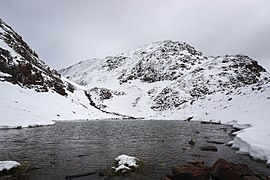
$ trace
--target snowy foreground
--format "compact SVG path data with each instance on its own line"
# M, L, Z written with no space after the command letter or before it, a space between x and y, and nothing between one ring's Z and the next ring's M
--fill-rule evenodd
M20 166L20 163L19 163L15 161L0 161L0 171L7 170L9 170L16 167Z
M249 96L241 96L234 94L229 94L230 101L226 100L227 96L224 96L221 92L210 96L206 99L198 99L194 104L183 109L159 112L154 113L146 102L143 98L140 107L140 113L136 112L125 103L121 103L127 100L119 98L119 103L112 107L114 111L125 114L129 113L133 116L138 117L137 115L144 115L145 119L183 120L192 116L194 120L210 121L208 120L218 121L238 127L248 128L241 130L237 135L233 143L233 148L239 148L239 153L245 153L259 159L267 161L270 165L270 119L269 102L270 92L268 87L264 92L261 93L247 89L242 90ZM20 86L5 82L0 82L0 88L2 93L0 93L0 103L1 115L0 128L14 128L18 126L26 127L30 125L45 125L54 124L54 120L106 119L113 118L119 118L119 116L104 113L90 106L88 100L85 96L83 91L78 90L70 94L66 97L53 92L43 93L38 93L31 89L21 88ZM129 92L137 93L142 91L133 90ZM133 86L131 83L130 88Z

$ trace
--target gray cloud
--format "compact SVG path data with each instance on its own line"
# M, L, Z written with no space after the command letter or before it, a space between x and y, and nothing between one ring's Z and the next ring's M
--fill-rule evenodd
M266 0L222 0L218 1L214 0L113 0L82 0L78 1L72 0L26 0L22 1L12 0L0 0L0 16L18 32L41 57L46 63L57 69L68 66L79 61L94 57L102 58L109 55L115 55L119 53L128 51L154 41L158 41L167 39L185 41L194 46L199 50L208 55L214 55L235 54L240 53L245 54L257 60L270 71L270 38L269 34L270 30L270 1Z

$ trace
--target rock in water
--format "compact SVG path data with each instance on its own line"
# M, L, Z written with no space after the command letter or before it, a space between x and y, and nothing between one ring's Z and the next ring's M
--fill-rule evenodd
M218 159L215 164L211 167L210 171L210 175L215 178L218 179L223 180L230 180L228 179L237 180L249 179L252 180L258 180L258 179L250 169L247 165L243 164L234 164L227 161L223 159Z
M188 144L193 145L195 145L195 142L192 140L190 140Z
M117 167L115 168L115 172L122 172L131 171L133 169L137 168L138 166L137 162L141 161L138 158L126 155L121 155L114 159L117 161Z
M218 151L218 149L214 146L206 146L199 148L203 151Z

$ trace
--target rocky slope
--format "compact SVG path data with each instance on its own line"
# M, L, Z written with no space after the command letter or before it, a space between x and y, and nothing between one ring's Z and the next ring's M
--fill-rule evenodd
M183 42L164 41L149 44L138 49L112 57L108 57L104 59L92 59L81 62L65 69L59 71L62 75L79 84L86 87L88 93L92 98L93 102L101 108L105 110L128 114L140 117L153 117L161 111L182 109L192 104L199 99L205 99L209 96L219 93L228 94L241 94L240 88L250 88L254 91L264 90L264 86L268 86L270 77L264 68L258 64L258 62L244 55L230 55L215 57L207 57L193 47ZM148 114L140 113L142 108ZM119 100L125 105L118 104Z
M0 103L1 115L0 128L4 128L42 124L53 124L52 120L57 120L97 118L106 118L119 117L116 115L106 114L91 106L83 90L75 84L67 80L63 80L58 72L45 64L38 56L16 32L2 20L0 18L0 87L1 91L0 96Z
M270 76L268 72L254 60L244 55L230 55L214 57L204 55L193 47L184 42L163 41L150 44L135 50L112 57L108 57L103 59L92 59L78 63L68 68L59 71L62 75L75 82L83 86L90 102L92 106L104 111L127 115L139 118L150 119L175 119L186 120L215 121L230 124L242 131L237 132L232 147L238 149L239 153L249 154L251 156L263 160L270 164L270 143L265 140L270 138L269 130L270 122L269 120L270 114L269 108L270 104Z
M0 19L0 71L3 73L9 74L9 76L2 76L0 81L8 81L26 87L30 88L34 88L38 91L46 92L51 89L62 95L67 95L64 88L64 84L60 78L60 76L57 72L46 65L43 61L39 59L38 55L25 43L21 36L16 33L13 29Z

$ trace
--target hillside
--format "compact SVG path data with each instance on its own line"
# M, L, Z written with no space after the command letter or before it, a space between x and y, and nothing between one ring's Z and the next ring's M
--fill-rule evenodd
M59 71L62 75L72 81L84 86L91 98L94 104L104 110L109 111L127 114L137 117L152 118L159 118L159 115L168 110L178 112L188 107L192 107L198 102L205 100L210 101L209 98L222 93L228 100L230 95L236 95L243 96L243 91L248 91L255 94L258 93L269 92L268 88L270 77L266 70L255 61L244 55L229 55L217 57L207 57L193 47L185 43L168 41L164 41L150 44L138 49L112 57L108 57L104 59L92 59L81 62L65 69ZM181 112L182 116L176 116L177 119L185 118ZM165 113L166 119L169 114ZM203 107L196 110L201 110Z
M84 119L90 118L94 119L108 117L106 118L119 117L114 115L107 115L94 108L90 105L85 93L76 86L72 85L72 82L64 81L63 80L56 70L52 69L43 62L38 56L27 44L20 35L19 35L9 26L2 20L0 18L0 87L1 91L0 96L0 103L1 115L0 128L7 128L21 126L35 125L54 124L53 120Z
M189 119L203 121L212 121L221 122L234 125L236 127L250 127L237 135L234 142L234 147L240 147L240 152L247 153L258 158L269 161L270 157L270 144L264 141L270 138L268 133L270 129L264 124L269 124L270 110L269 112L270 98L270 76L268 72L254 60L244 55L206 56L191 46L183 42L163 41L149 44L135 50L115 56L102 59L92 59L80 62L65 69L60 70L59 73L70 80L83 86L90 101L92 106L104 111L124 114L138 118L149 119L177 119L182 120Z

